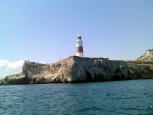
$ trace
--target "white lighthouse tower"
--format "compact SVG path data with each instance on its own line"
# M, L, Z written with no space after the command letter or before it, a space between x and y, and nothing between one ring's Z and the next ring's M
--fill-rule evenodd
M78 34L76 44L76 56L84 57L83 50L83 40L82 42L80 34Z

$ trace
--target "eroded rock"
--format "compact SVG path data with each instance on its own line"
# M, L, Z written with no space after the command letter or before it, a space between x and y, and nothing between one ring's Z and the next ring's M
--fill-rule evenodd
M48 83L65 83L72 82L70 83L77 82L98 82L105 81L120 80L141 79L149 79L153 78L153 64L145 64L132 62L124 61L117 61L109 60L102 58L83 58L75 56L71 56L68 58L63 60L62 63L54 64L44 64L32 62L27 62L25 61L22 68L22 72L18 74L8 76L4 79L0 81L0 85L19 84L27 84Z

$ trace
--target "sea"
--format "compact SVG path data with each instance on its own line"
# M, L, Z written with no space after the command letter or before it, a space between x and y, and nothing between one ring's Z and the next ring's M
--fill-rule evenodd
M127 115L153 115L153 79L149 79L147 80L137 80L115 81L102 82L82 83L69 83L47 84L40 84L20 85L16 85L0 86L0 115Z

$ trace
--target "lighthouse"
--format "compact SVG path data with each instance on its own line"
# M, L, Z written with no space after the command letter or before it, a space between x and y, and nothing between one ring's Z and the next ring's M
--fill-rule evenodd
M82 42L80 34L78 34L76 44L76 56L83 57L84 57L83 50L83 40Z

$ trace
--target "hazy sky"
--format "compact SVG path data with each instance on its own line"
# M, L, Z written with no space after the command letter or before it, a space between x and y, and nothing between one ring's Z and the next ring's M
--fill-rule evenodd
M85 57L107 57L112 60L134 60L144 53L147 49L153 49L153 0L0 0L0 79L5 77L7 75L16 73L21 71L22 64L24 60L28 60L36 62L54 63L60 60L76 54L76 44L77 34L80 33L82 37L83 42L84 54Z

